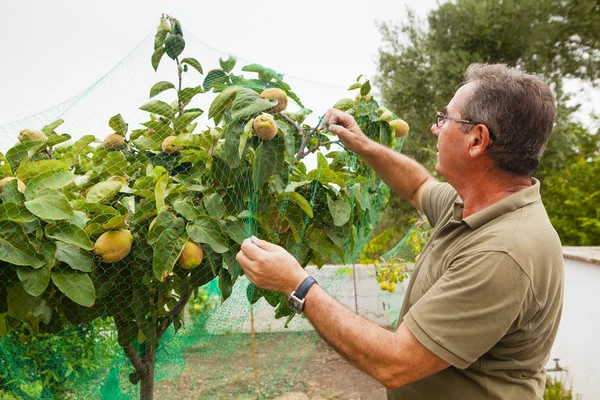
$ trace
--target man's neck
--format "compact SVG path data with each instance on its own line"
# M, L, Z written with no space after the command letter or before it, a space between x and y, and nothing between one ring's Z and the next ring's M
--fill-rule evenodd
M524 176L516 176L499 171L490 172L489 170L485 173L477 176L465 177L461 182L454 186L464 203L463 218L470 216L504 199L515 193L532 185L531 178Z

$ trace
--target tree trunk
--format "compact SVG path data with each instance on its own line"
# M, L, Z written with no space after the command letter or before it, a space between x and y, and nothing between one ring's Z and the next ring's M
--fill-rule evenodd
M147 373L142 376L140 382L140 400L153 400L154 381L155 359L155 351L153 347L147 339L146 343L146 347L143 362L146 368Z

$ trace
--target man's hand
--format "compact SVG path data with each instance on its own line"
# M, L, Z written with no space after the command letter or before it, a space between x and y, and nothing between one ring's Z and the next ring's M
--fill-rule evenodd
M295 291L308 274L291 254L281 247L272 243L252 237L247 239L242 243L240 252L236 255L236 259L240 264L245 274L252 283L261 288L276 291L288 295Z
M372 142L362 131L352 116L346 113L336 109L329 109L325 115L321 124L322 129L327 129L332 133L338 136L341 142L346 149L353 151L360 155L363 150Z

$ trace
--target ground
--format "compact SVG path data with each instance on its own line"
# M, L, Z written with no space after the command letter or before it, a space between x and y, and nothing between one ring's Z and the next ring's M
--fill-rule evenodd
M185 370L178 378L164 380L157 383L155 394L155 399L175 399L179 400L200 399L267 399L290 400L325 399L386 399L385 387L344 360L314 333L291 333L269 333L257 334L255 341L256 377L252 359L252 343L250 335L224 335L198 346L190 348L185 354Z

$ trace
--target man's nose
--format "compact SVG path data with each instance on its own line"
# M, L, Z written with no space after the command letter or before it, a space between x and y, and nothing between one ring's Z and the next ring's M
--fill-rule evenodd
M433 124L431 127L431 131L434 136L438 137L440 132L441 128L436 125L438 124Z

